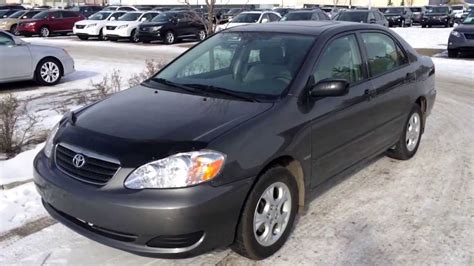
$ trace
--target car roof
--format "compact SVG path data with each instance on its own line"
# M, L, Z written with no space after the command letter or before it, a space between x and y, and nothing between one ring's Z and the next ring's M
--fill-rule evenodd
M386 29L381 25L352 22L325 20L321 21L287 21L275 23L262 23L264 24L256 23L249 24L242 26L234 27L225 31L230 32L266 32L290 33L318 36L326 30L343 31L349 30L382 29Z

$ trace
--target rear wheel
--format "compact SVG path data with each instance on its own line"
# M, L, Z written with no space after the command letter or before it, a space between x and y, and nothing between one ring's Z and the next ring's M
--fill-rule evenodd
M35 81L41 85L45 85L50 86L55 85L59 82L61 78L63 73L61 64L58 60L50 58L46 58L48 59L44 59L39 62L35 71Z
M50 31L48 27L44 26L42 27L41 27L39 31L39 35L42 37L50 37L51 32Z
M167 44L172 44L176 42L176 37L174 33L170 31L168 31L167 33L166 31L164 42Z
M263 259L272 255L281 248L286 241L293 226L298 206L298 190L295 178L291 174L286 168L279 166L269 169L261 176L250 193L243 210L240 218L237 231L236 240L232 247L234 251L246 257L258 260Z
M418 149L420 143L424 125L423 122L421 109L419 105L415 104L412 109L406 122L402 133L399 140L395 146L395 147L387 151L387 155L392 158L402 160L407 160L413 157L416 153Z
M448 49L448 57L451 58L457 58L458 56L458 50L454 49Z

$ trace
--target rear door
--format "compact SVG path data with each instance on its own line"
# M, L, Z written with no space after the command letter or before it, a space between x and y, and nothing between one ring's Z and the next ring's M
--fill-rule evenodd
M61 11L54 11L56 12L51 12L49 16L48 22L50 29L52 32L65 30L64 29L64 27L62 13Z
M407 55L400 44L388 33L376 31L360 32L361 41L364 45L368 63L369 73L371 80L371 101L374 105L374 111L371 116L376 126L376 133L374 137L374 142L376 146L382 147L393 144L398 139L411 106L409 95L410 95L410 90L414 89L416 78L415 74L416 70L414 64L409 64Z
M360 45L355 33L345 33L335 37L328 42L320 55L312 76L314 84L325 79L345 79L350 85L349 94L338 97L327 97L314 100L314 104L309 114L314 118L312 122L312 155L311 153L313 179L310 185L315 186L327 179L343 171L372 153L371 139L374 132L375 125L370 117L373 107L369 101L366 91L370 86L370 82L367 78L366 68L360 50Z
M75 22L78 21L79 17L79 13L67 11L62 11L63 20L62 21L62 30L66 31L70 30L72 31Z
M0 74L0 81L4 81L22 78L26 77L30 77L32 73L32 60L31 55L29 49L27 45L16 45L13 39L10 35L0 32Z

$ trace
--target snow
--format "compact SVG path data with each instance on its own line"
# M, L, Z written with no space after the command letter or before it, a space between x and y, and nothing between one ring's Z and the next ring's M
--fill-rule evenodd
M9 184L15 182L31 180L32 178L32 167L34 158L39 151L44 147L44 143L38 145L33 149L22 153L11 159L3 161L0 161L0 185L4 185Z
M40 197L36 190L33 182L29 182L29 183L18 186L12 189L4 190L0 190L0 234L7 231L21 226L28 222L47 215L41 203ZM23 171L28 170L31 172L31 167L22 166L17 170ZM31 173L30 173L29 177L31 177Z
M446 49L448 41L449 36L453 28L430 28L410 27L405 28L390 28L397 33L403 38L414 48L421 48L442 49Z

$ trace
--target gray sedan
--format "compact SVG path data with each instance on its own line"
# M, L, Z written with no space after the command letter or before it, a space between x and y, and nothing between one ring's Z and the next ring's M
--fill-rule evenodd
M27 80L34 80L41 85L54 85L58 83L63 76L74 72L74 61L64 49L52 47L35 45L29 44L23 41L19 38L4 31L0 31L0 83Z

